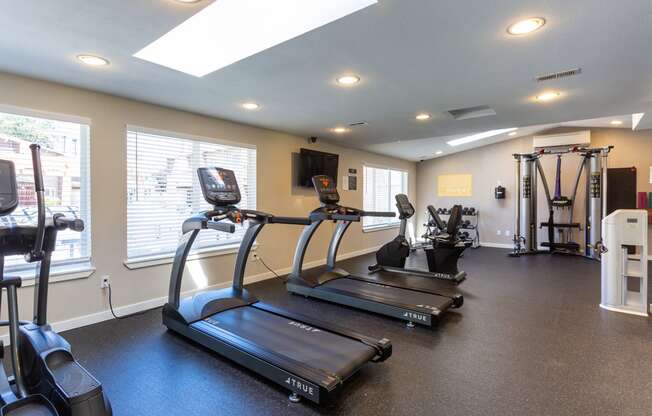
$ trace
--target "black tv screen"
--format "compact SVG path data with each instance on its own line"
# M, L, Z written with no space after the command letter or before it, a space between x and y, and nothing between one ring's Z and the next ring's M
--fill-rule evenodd
M312 187L312 177L316 175L326 175L332 178L337 183L338 175L338 169L339 155L311 150L302 148L300 151L300 161L299 186Z

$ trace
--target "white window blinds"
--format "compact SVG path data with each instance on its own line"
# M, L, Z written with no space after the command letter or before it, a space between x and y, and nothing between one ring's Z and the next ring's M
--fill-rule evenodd
M90 188L89 125L80 123L47 118L0 112L0 159L14 161L16 171L19 196L19 206L9 215L0 217L0 226L7 227L22 224L37 224L37 204L34 183L30 144L37 143L41 145L41 156L45 191L46 215L51 216L55 213L64 213L67 217L82 219L85 223L85 230L81 233L68 230L59 232L52 263L53 269L57 267L89 262L91 253ZM23 256L11 256L6 258L6 271L20 273L26 270L33 270L35 266L24 261Z
M243 197L238 207L245 209L256 209L256 149L245 145L223 144L195 139L172 133L154 132L140 128L128 127L127 136L127 248L129 261L135 261L166 257L174 254L179 240L183 221L195 214L212 208L203 198L196 171L200 167L219 167L234 170ZM207 230L200 233L193 246L194 250L209 250L240 243L245 230L239 226L235 234L230 234Z
M390 211L397 212L395 199L395 195L402 193L407 194L408 186L408 173L404 171L368 166L364 166L363 174L364 178L364 196L363 205L365 211ZM385 217L363 217L363 229L370 229L399 223L398 216L393 218Z

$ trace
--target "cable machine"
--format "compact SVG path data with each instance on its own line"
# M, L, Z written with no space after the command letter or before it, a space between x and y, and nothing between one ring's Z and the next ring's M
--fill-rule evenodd
M613 145L601 148L584 148L580 147L540 149L533 153L521 154L514 154L516 165L516 182L518 186L517 202L515 208L516 226L512 256L543 253L580 255L598 260L600 255L601 237L601 220L606 213L607 159ZM579 165L570 197L561 195L561 163L563 154L577 154L583 157ZM586 173L586 212L584 225L585 247L582 252L580 245L573 239L575 231L582 231L582 223L572 222L578 189L584 169ZM554 195L551 192L540 159L546 155L557 155L557 161ZM537 183L539 177L545 194L548 211L548 219L537 226ZM545 250L538 249L537 228L547 228L548 241L540 243Z

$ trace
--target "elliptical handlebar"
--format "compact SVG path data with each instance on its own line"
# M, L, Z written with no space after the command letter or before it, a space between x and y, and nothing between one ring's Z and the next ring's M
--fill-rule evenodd
M85 229L85 225L83 220L79 219L72 219L66 218L64 214L57 213L53 215L53 222L56 229L60 231L62 230L69 229L76 232L81 232Z
M34 177L35 191L37 198L37 207L38 211L37 218L37 230L34 245L30 253L25 254L25 258L27 262L31 262L40 261L44 256L43 248L45 236L46 215L44 189L42 168L40 156L40 145L36 144L31 144L30 147L32 158L33 171Z

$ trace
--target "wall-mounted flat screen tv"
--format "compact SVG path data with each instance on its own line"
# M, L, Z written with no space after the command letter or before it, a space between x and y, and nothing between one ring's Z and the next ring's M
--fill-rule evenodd
M298 186L312 187L312 177L316 175L326 175L332 178L337 184L338 174L339 155L301 148L300 151L299 178Z

